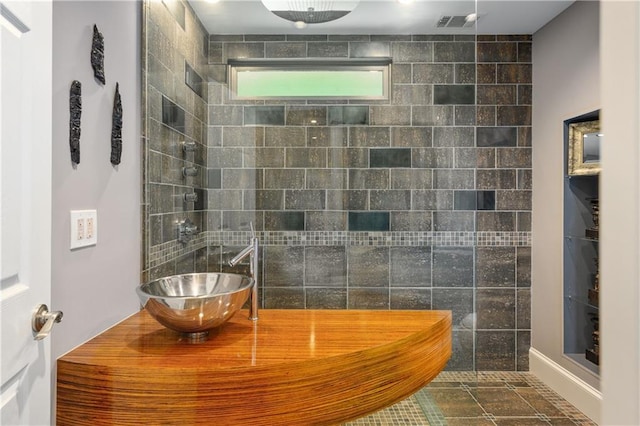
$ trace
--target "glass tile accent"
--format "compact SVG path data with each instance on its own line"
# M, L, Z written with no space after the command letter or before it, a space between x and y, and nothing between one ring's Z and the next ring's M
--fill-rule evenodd
M206 100L205 91L204 92L205 86L204 81L200 75L185 61L185 84L190 88L202 99Z
M434 85L433 91L434 97L434 105L451 104L475 104L475 85Z
M369 106L333 106L328 108L328 118L329 116L328 125L365 125L369 124Z
M387 148L385 149L370 149L370 168L382 168L411 167L411 148Z
M495 210L496 202L496 195L495 191L476 191L477 201L477 210Z
M285 123L285 106L244 106L244 125L264 125L283 126Z
M349 231L389 231L389 212L349 212L348 222L349 222Z
M185 111L180 107L166 97L162 95L162 122L169 127L181 133L185 133Z

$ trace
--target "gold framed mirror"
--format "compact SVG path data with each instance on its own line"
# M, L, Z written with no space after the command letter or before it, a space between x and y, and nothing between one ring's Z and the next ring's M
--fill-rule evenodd
M599 174L601 167L600 149L603 139L603 135L600 130L600 120L595 120L591 121L569 123L568 170L568 176L593 175Z

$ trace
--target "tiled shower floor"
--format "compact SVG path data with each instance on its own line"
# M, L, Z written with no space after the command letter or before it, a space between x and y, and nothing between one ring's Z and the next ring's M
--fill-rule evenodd
M442 372L429 385L410 397L388 408L352 422L345 424L345 426L385 425L476 426L585 425L596 425L593 422L530 373L510 372Z

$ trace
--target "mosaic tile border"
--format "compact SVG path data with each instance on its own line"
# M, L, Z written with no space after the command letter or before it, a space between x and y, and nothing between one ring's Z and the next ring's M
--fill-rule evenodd
M335 245L392 247L401 246L521 246L527 247L531 245L531 232L461 232L453 231L431 232L404 232L398 231L380 232L322 231L258 231L257 235L262 246L331 246ZM250 231L207 231L200 234L187 245L174 241L150 247L149 256L150 267L154 267L193 251L212 245L242 246L249 243L251 235Z

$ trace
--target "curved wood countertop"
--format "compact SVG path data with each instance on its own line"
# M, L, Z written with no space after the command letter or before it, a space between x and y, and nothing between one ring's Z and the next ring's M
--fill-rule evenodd
M161 424L264 425L335 424L371 413L406 398L428 383L443 369L451 354L451 315L449 311L262 310L256 323L248 321L246 311L241 311L205 342L195 344L158 324L145 310L137 313L57 360L57 425L157 425Z

